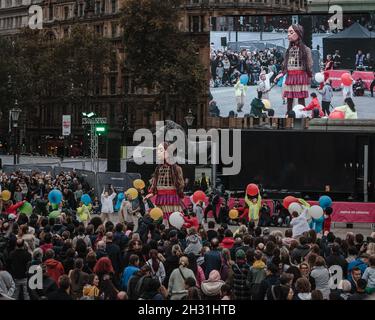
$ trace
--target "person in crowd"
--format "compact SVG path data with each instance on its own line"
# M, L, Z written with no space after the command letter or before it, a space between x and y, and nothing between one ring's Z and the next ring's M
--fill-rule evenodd
M10 299L12 298L14 293L16 289L16 286L12 276L9 272L5 270L5 267L1 261L0 262L0 294Z
M94 300L98 300L100 296L99 295L100 291L98 285L99 287L99 277L95 274L93 273L88 276L88 280L87 284L83 287L82 294L82 298L80 299Z
M184 256L179 259L179 267L174 270L173 271L169 279L168 288L171 296L171 300L180 300L187 296L187 291L185 288L185 280L190 277L196 280L195 276L192 270L188 268L189 263L187 257Z
M330 114L330 107L332 102L333 96L332 81L328 79L324 83L324 85L320 91L319 89L319 92L322 97L322 110L324 114L324 116L329 116Z
M209 251L205 253L204 257L205 271L205 277L208 278L211 271L214 270L220 271L222 264L222 256L219 247L220 242L217 238L213 238L211 241L211 247Z
M309 95L312 99L312 100L309 104L309 105L303 108L302 111L311 111L312 113L311 117L314 118L314 112L317 108L319 116L319 117L323 117L324 115L319 101L315 92L313 92Z
M104 223L109 220L110 220L110 215L113 214L114 210L114 206L113 202L117 194L116 193L112 185L111 187L112 193L110 194L104 187L101 197L101 218L103 223Z
M215 270L212 270L209 275L208 279L201 282L201 284L200 288L203 296L202 300L219 300L221 295L221 287L223 286L224 282L221 278L219 271Z
M369 258L369 266L368 266L363 274L362 279L366 280L367 284L366 292L369 294L371 294L375 292L375 255L371 255Z
M161 260L160 262L158 251L155 249L151 249L149 253L149 255L150 259L146 262L150 267L152 276L158 279L161 284L165 282L164 281L166 277L166 272L163 264Z
M28 268L27 267L32 257L26 248L25 243L23 239L17 239L16 246L15 250L10 253L8 263L9 272L14 280L15 284L15 288L13 296L15 299L19 299L20 293L22 292L24 300L29 300L30 298L27 287Z

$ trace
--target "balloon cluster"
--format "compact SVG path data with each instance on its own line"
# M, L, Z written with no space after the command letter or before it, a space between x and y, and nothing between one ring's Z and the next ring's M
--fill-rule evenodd
M300 215L304 209L307 209L307 215L306 213L307 218L311 218L317 220L322 218L326 210L332 206L332 199L328 196L325 195L320 197L319 201L319 205L315 205L311 206L305 201L292 196L287 196L283 201L283 206L291 213L296 212Z

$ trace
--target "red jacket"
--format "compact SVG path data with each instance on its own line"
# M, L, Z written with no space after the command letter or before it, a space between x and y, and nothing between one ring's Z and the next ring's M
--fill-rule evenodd
M306 111L312 111L312 117L313 115L313 111L316 107L317 108L319 109L319 113L320 117L323 117L324 115L319 101L318 98L313 98L309 105L301 110Z
M52 243L46 244L48 243L41 245L40 247L42 250L44 254L47 250L48 250L53 248L53 244Z
M228 249L231 249L233 246L235 241L234 240L232 237L225 237L220 244L220 247Z
M197 217L184 216L185 224L183 226L187 229L192 228L192 227L198 231L199 227L199 222Z
M4 211L6 215L12 214L17 215L17 210L27 201L20 201L15 204L11 205Z
M49 259L45 261L45 264L47 268L47 272L50 277L58 284L58 280L60 276L64 275L64 269L62 264L58 261L54 259Z

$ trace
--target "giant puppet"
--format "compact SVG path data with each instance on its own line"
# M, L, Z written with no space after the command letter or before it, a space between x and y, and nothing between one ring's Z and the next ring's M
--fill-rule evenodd
M284 85L283 97L287 99L287 111L288 113L293 110L294 99L298 99L298 104L305 106L305 99L309 97L308 89L311 83L313 61L312 56L311 49L306 46L303 42L304 29L301 25L293 24L288 28L288 34L289 46L285 54L284 61L281 73L276 77L275 82L277 82L282 76L286 75L285 86Z
M182 212L184 206L183 202L184 194L183 192L184 188L184 181L182 169L178 164L170 164L168 150L167 151L169 145L166 141L158 146L157 153L158 158L161 163L156 168L153 175L151 186L149 191L150 193L147 198L155 194L154 204L162 210L164 214L164 219L168 220L170 215L174 212Z

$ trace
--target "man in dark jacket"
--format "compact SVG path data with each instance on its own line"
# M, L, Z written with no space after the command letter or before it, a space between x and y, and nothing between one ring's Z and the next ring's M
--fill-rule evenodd
M212 270L216 270L220 272L222 263L221 251L220 253L219 248L220 241L216 238L215 238L211 240L211 250L204 254L205 275L206 279L208 279L209 275Z
M71 296L70 295L70 278L66 275L62 275L59 279L58 283L59 287L59 289L47 295L48 300L73 300Z
M365 290L367 286L367 281L364 279L359 279L357 282L357 284L356 293L355 293L350 296L349 296L348 300L364 300L368 298L369 296L366 292Z
M117 244L113 243L113 233L111 232L107 232L106 235L106 251L112 263L112 265L114 269L117 276L119 276L121 269L122 262L121 259L121 253L120 248Z
M14 280L16 287L14 294L15 299L19 299L19 296L21 289L23 293L23 300L30 300L28 289L27 281L28 267L32 258L31 254L27 250L23 239L18 239L16 243L16 249L12 252L10 254L8 262L8 269Z
M238 249L236 253L236 263L232 265L233 275L233 286L235 298L237 300L250 300L251 295L250 288L247 284L247 280L250 267L246 260L246 254L242 249Z
M310 248L308 244L307 243L307 238L303 236L301 236L299 240L300 244L292 251L291 256L292 263L298 264L302 262L304 258L309 252Z
M278 267L272 263L267 266L266 273L266 278L261 282L257 297L256 296L255 300L264 300L267 292L272 286L277 285L279 284Z

